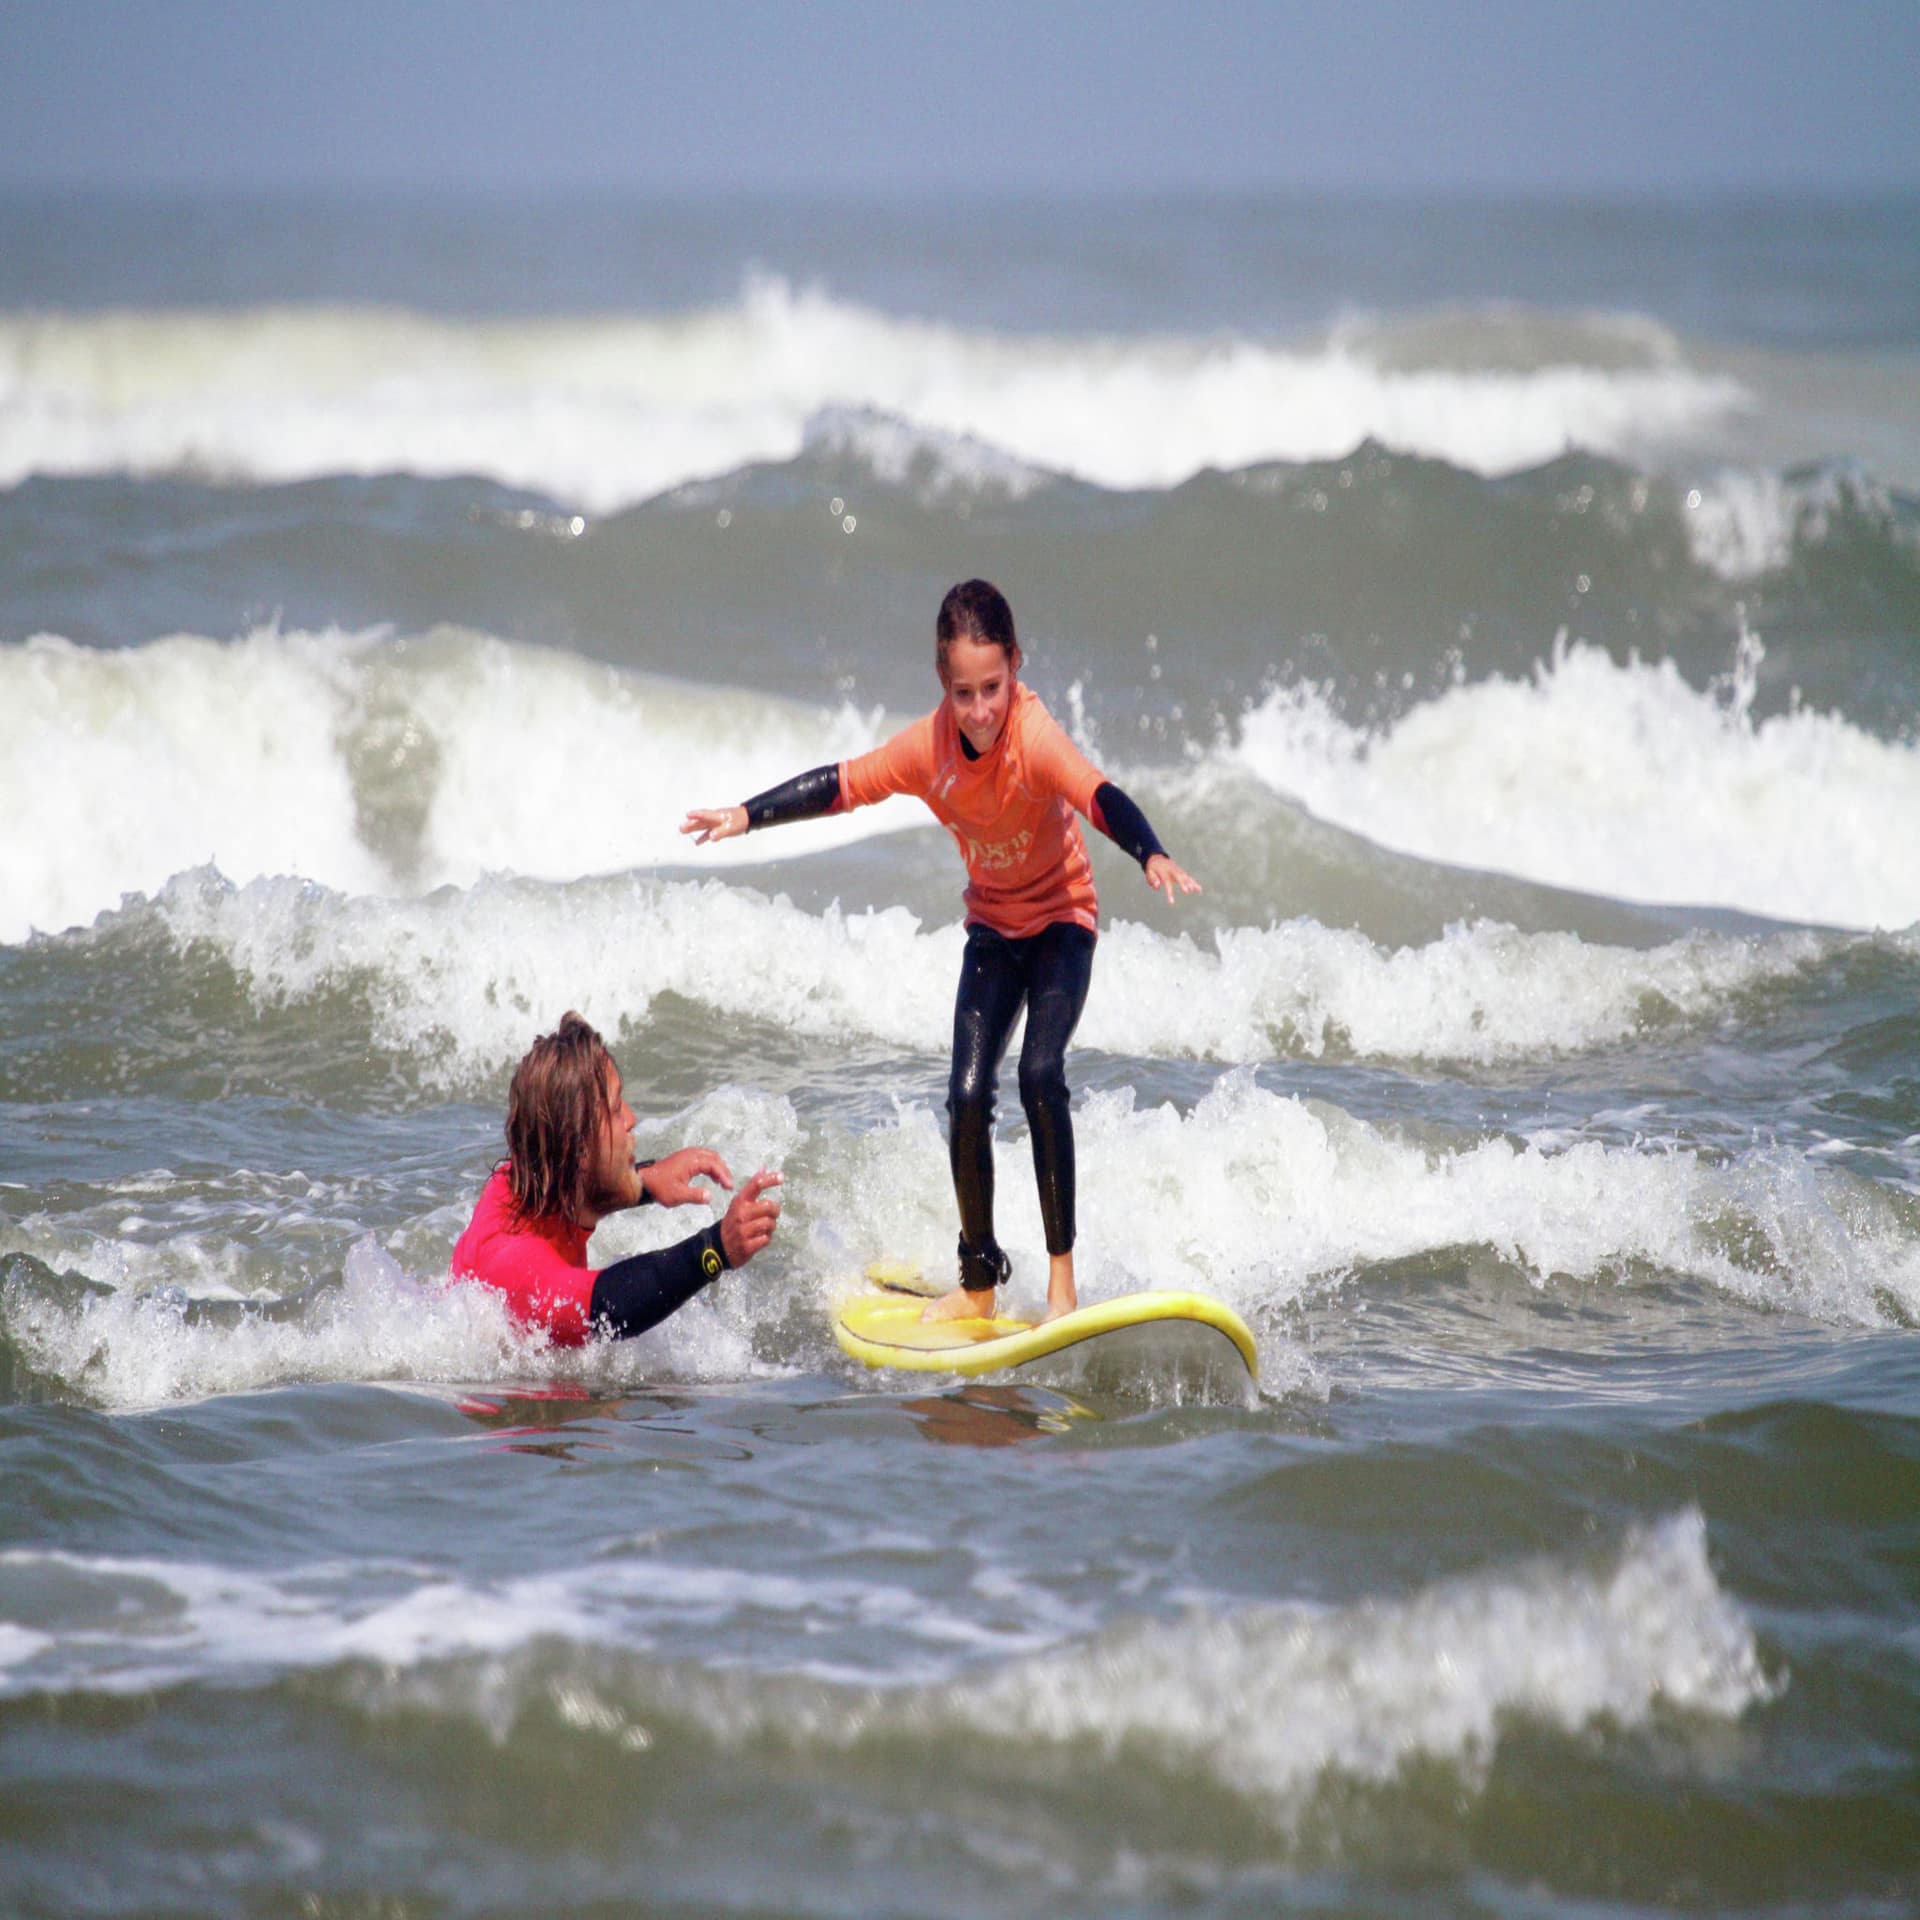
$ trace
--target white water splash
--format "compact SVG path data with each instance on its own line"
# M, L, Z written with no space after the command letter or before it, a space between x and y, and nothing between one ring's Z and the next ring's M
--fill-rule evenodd
M1839 715L1801 710L1753 721L1750 665L1723 688L1694 689L1670 662L1617 664L1595 646L1562 646L1525 681L1494 677L1451 688L1377 732L1348 726L1313 686L1277 690L1246 716L1235 752L1248 771L1336 824L1404 853L1614 898L1729 907L1779 918L1864 928L1905 928L1920 918L1920 745L1876 738Z
M862 751L882 737L880 715L802 706L770 696L698 688L454 631L409 640L262 630L230 643L183 635L128 649L99 651L45 636L0 650L0 707L14 720L0 751L0 941L75 925L186 870L211 865L236 882L285 873L354 894L415 893L501 871L562 877L664 862L698 865L714 858L677 832L689 806L727 803L808 765ZM784 858L915 824L904 808L791 826L777 844ZM596 766L618 769L617 783L583 807L576 742L592 738Z
M262 1007L299 1002L358 978L367 982L378 1040L448 1087L468 1084L516 1060L533 1022L570 1003L608 1031L644 1022L656 997L669 992L730 1017L774 1021L788 1032L937 1052L945 1046L963 934L955 924L927 930L906 910L807 913L788 900L709 882L594 881L555 888L501 881L415 903L343 898L284 881L236 889L204 876L170 885L154 907L178 943L210 942L229 960ZM1754 937L1695 934L1649 951L1590 944L1569 933L1524 933L1494 922L1453 928L1426 946L1386 949L1356 932L1303 920L1269 928L1221 928L1206 945L1123 922L1106 931L1079 1041L1128 1055L1237 1063L1334 1053L1379 1060L1497 1062L1583 1050L1726 1015L1746 993L1793 981L1849 944L1840 936L1793 933Z

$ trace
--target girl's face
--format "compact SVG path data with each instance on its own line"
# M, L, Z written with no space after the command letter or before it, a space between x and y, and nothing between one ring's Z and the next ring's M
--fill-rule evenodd
M958 635L947 649L945 681L947 696L961 734L977 752L987 752L998 739L1008 716L1019 663L1018 648L1010 655L996 644Z

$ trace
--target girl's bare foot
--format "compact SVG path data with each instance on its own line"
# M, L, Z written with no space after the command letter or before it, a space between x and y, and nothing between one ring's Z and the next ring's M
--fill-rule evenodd
M927 1304L920 1317L923 1323L975 1318L990 1319L994 1317L998 1293L992 1288L973 1290L957 1286Z
M1049 1279L1047 1308L1040 1325L1076 1310L1078 1304L1072 1251L1062 1254L1049 1256Z

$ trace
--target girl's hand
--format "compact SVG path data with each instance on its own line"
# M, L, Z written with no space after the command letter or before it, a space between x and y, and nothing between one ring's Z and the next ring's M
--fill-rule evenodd
M703 845L742 835L748 831L748 816L744 804L727 808L690 810L678 830L684 834L695 835L695 845Z
M1157 853L1148 860L1144 870L1148 883L1163 894L1170 905L1175 902L1176 889L1193 895L1203 891L1201 885L1165 853Z

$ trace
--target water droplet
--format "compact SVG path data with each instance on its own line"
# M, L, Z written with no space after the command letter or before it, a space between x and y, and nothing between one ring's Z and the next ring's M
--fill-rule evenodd
M848 513L842 521L843 530L850 535L856 530L857 522L856 516Z

